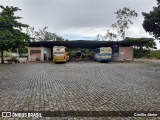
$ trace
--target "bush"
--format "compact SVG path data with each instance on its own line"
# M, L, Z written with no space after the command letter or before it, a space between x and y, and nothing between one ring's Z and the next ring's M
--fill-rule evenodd
M13 63L11 62L20 63L20 61L15 57L11 57L13 58L7 59L7 61Z
M153 58L160 59L160 50L152 50L138 49L134 49L134 57L137 58Z
M70 52L69 53L69 57L74 58L72 57L76 57L76 51L72 51Z
M10 52L4 51L4 57L7 58L11 58L12 56L8 53Z
M152 50L151 52L150 50L149 58L155 58L160 59L160 50Z

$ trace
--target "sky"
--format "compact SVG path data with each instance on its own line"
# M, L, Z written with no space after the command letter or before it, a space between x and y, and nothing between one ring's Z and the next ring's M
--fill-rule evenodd
M155 0L0 0L0 5L18 7L23 10L17 12L16 15L23 17L20 21L20 22L28 24L30 26L35 28L36 30L41 29L47 26L49 32L56 33L66 39L71 40L95 40L97 35L98 34L105 35L108 29L112 31L112 29L111 25L116 22L116 16L114 13L119 9L123 9L121 8L127 7L131 10L135 10L138 14L138 17L132 19L133 25L129 25L129 29L126 30L126 37L131 37L135 38L144 37L153 37L146 33L142 26L143 21L144 19L142 15L142 12L148 12L152 10L154 6L157 6L157 1ZM157 45L160 50L160 45L157 40Z

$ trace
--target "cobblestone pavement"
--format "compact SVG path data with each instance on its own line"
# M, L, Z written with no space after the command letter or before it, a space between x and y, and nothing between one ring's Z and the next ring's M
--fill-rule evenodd
M160 111L160 64L158 63L126 63L109 63L87 62L69 62L65 64L41 63L10 64L0 65L0 111L58 111L56 110L63 111L116 111ZM95 120L99 119L106 120L111 119L115 120L119 120L123 119L125 120L134 119L132 120L143 119L156 120L159 118L144 118L139 118L41 118L41 120L45 119L48 120L52 119L55 120L63 119L64 120L79 120L77 119L86 120ZM11 118L7 120L17 120L20 118ZM30 120L29 118L26 120Z

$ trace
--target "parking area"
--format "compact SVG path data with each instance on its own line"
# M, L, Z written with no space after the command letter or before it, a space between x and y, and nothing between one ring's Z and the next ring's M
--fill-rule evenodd
M109 63L87 62L69 62L65 64L41 63L33 63L9 64L0 65L0 111L65 111L130 111L160 111L160 62L143 62L121 63Z

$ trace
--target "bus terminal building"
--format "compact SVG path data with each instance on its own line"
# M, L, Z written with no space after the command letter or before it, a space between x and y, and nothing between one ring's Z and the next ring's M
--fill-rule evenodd
M53 58L53 54L52 54L54 45L55 46L64 46L68 48L69 49L80 48L87 49L91 49L93 50L97 48L104 47L111 47L112 49L112 59L116 61L131 60L133 60L133 46L140 45L144 45L145 43L141 41L142 42L126 41L95 41L77 40L75 41L45 41L31 42L29 43L28 52L28 61L47 61L50 59L48 58Z

